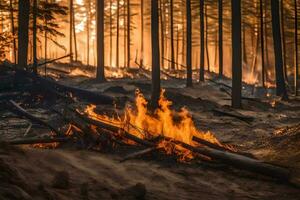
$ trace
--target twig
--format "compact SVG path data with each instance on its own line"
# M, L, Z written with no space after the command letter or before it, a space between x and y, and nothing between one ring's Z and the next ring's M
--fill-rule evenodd
M159 150L159 147L158 149L155 145L155 147L151 147L135 152L126 156L119 161L122 162L127 161L127 160L136 158L143 155L147 154L156 150Z

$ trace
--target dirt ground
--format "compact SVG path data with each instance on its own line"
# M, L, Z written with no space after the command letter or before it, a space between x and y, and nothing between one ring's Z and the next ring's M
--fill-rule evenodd
M182 163L163 155L150 154L139 159L129 160L125 162L118 162L131 150L123 149L106 152L98 152L63 146L55 149L34 148L30 146L13 147L3 142L0 146L0 199L95 199L171 199L277 199L287 200L300 199L300 190L293 185L281 182L256 174L236 169L220 163L212 164L201 161L193 161L189 163ZM260 160L287 167L291 170L294 182L300 181L300 98L291 97L287 103L275 98L262 98L258 96L260 100L243 100L243 109L233 111L229 108L230 102L229 96L217 85L211 82L201 84L197 83L193 88L186 89L184 80L162 81L162 87L166 89L166 97L173 101L173 109L178 110L184 106L190 111L198 129L205 131L211 131L222 143L234 145L240 151L251 153ZM65 77L58 80L62 83L75 86L116 97L126 98L128 102L133 102L135 90L140 89L148 99L151 86L149 80L139 80L123 79L100 83L88 80L84 77ZM30 120L22 119L7 110L5 106L1 105L0 139L6 141L45 134L49 134L49 130L33 124L33 131L24 136ZM30 112L37 115L42 119L52 121L60 121L54 114L43 108L49 106L41 99L38 104L40 109L27 107ZM213 110L217 109L215 108L239 113L254 119L250 121L245 121L233 117L221 115ZM245 95L252 92L246 88ZM23 102L24 107L29 104ZM102 109L100 103L98 109Z

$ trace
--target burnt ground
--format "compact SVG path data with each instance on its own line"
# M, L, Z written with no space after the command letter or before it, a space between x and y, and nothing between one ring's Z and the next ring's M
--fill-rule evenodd
M104 151L87 150L77 145L64 145L48 149L30 145L14 147L2 142L0 146L0 199L131 199L249 199L300 199L300 190L294 185L282 182L266 177L230 167L221 163L213 163L195 160L187 163L182 163L163 155L152 153L141 158L119 163L125 155L135 150L134 148L120 147ZM244 95L252 98L243 100L243 110L233 110L229 107L230 101L228 94L228 89L209 81L203 84L198 83L192 88L184 88L185 81L176 79L162 81L162 85L166 90L166 95L168 99L173 101L173 109L178 110L184 106L189 110L198 129L205 131L211 131L223 144L230 144L241 151L250 153L261 160L286 167L291 170L293 182L300 183L300 99L293 97L286 103L272 96L266 99L265 92L245 85ZM131 104L134 100L135 89L140 89L148 99L151 86L149 80L142 77L138 79L120 79L112 80L106 83L98 83L85 77L64 76L55 77L62 83L124 99ZM22 138L39 137L51 134L48 129L33 123L29 132L24 135L31 122L25 118L21 118L7 109L6 104L2 102L1 107L0 138L3 142ZM63 121L53 110L57 107L65 105L66 101L57 97L42 96L23 91L21 96L14 97L15 101L19 103L31 113L56 126L63 127ZM217 110L242 114L253 120L241 120L234 117L221 115ZM108 112L113 109L99 103L96 110ZM85 105L89 103L80 101L75 104ZM124 105L117 105L121 111ZM267 91L272 94L272 89ZM225 79L224 83L229 84Z

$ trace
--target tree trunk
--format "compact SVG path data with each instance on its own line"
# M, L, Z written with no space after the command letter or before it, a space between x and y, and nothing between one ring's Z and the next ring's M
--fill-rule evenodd
M261 44L261 66L262 64L261 72L262 82L262 86L265 87L265 64L264 60L265 62L264 55L264 19L263 8L263 4L262 0L260 0L260 28Z
M285 85L284 74L283 66L282 51L281 39L280 26L279 6L279 0L271 0L271 6L272 20L273 40L274 46L275 62L276 82L276 94L283 97L283 99L287 99L288 97Z
M160 22L161 28L161 52L162 58L164 58L165 57L164 52L165 54L164 47L164 42L165 44L164 35L164 29L165 31L164 26L165 24L164 19L164 15L163 15L165 7L164 0L160 0L160 16L161 24ZM163 59L161 60L162 66L163 70L165 68L164 65L164 59Z
M48 44L47 37L47 30L46 28L44 35L44 41L45 45L44 50L44 56L45 64L44 68L45 78L47 75L47 62L46 64L47 60L47 50L48 46L47 42ZM45 25L47 28L48 23L47 19L45 19ZM48 3L48 0L46 0L46 3Z
M32 32L33 38L33 73L36 74L37 74L37 0L34 0L33 3L33 34Z
M208 20L207 7L207 3L205 6L205 45L206 53L207 65L207 69L209 73L210 71L210 62L209 55L209 51L208 46L209 48L208 39L208 29L209 31L208 24Z
M219 29L219 42L218 40L219 44L219 77L222 77L223 75L223 0L219 0L218 17L219 23L218 21Z
M187 79L186 86L188 87L192 87L192 24L191 19L192 21L191 14L191 4L190 0L187 0L186 3L186 56L187 75Z
M241 37L241 0L233 0L231 1L232 15L232 107L237 108L241 108L241 103L242 75L242 58Z
M286 45L285 28L285 22L286 18L285 20L284 5L284 0L281 0L281 2L280 9L281 9L280 13L281 21L280 19L281 23L281 27L282 41L282 48L283 58L282 62L283 60L284 77L287 82L288 82L287 70L287 66L286 61L287 63L286 49Z
M151 0L151 34L152 54L152 86L151 105L152 109L154 109L158 107L158 102L160 94L160 60L159 39L159 21L158 4L158 0Z
M144 0L141 0L141 8L140 6L141 12L141 20L140 18L141 22L141 42L140 57L140 66L143 67L144 51Z
M120 7L119 3L120 4L119 0L117 0L117 11L116 9L117 15L117 19L116 23L117 21L116 34L116 67L119 68L119 28L120 12Z
M75 55L75 60L77 63L78 59L78 52L77 43L76 30L75 15L74 11L73 10L72 15L73 15L72 20L73 18L72 25L73 23L72 28L74 37L74 41Z
M127 66L129 69L130 65L130 44L131 40L130 36L131 22L131 15L130 0L127 0Z
M97 74L96 76L97 80L101 81L105 81L104 66L104 24L104 1L102 0L97 0L97 9L96 7L97 17L96 21L97 27Z
M297 97L298 93L298 90L299 86L298 82L299 70L298 61L299 63L298 56L298 13L297 8L298 10L297 0L294 0L294 5L295 25L294 42L295 48L294 57L295 61L294 66L295 64L294 78L295 76L294 84L295 90L294 92Z
M14 64L17 64L17 57L16 46L15 31L14 16L13 4L13 0L10 0L10 15L11 27L12 35L14 36L13 43L13 50L14 60Z
M173 11L173 0L170 0L170 30L171 40L170 39L171 46L171 69L174 70L175 68L175 60L174 45L174 26Z
M87 30L87 66L89 66L89 62L90 58L89 53L90 55L90 49L89 51L90 47L90 20L91 22L90 17L90 11L91 5L89 4L91 4L90 0L87 0L87 20L86 24L87 22L87 28L86 26Z
M110 0L110 5L109 3L110 8L109 23L109 28L110 26L109 32L110 30L109 34L110 32L110 67L112 67L112 54L113 56L112 51L113 47L113 43L112 38L113 40L112 36L113 38L112 34L113 36L112 31L113 27L112 26L112 0Z
M204 0L200 0L200 77L199 81L204 81L204 52L205 54L204 49Z
M177 71L179 68L179 62L178 64L179 58L179 34L180 36L179 32L179 28L177 25L176 34L176 67Z
M69 24L70 22L69 26L70 24L69 31L69 42L70 58L70 63L74 62L73 61L73 36L72 37L73 31L73 27L72 29L73 23L73 0L69 0L69 7L70 11L69 16L70 14L69 19L70 17L69 22L70 20Z
M27 67L28 44L28 38L29 22L30 2L29 0L21 0L23 1L19 1L18 6L19 11L18 20L18 68L21 69L26 69Z

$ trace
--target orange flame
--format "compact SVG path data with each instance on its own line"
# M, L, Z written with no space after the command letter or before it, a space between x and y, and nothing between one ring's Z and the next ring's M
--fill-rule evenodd
M161 94L159 101L159 108L154 111L153 115L148 111L147 106L148 103L141 92L137 90L135 102L136 110L128 106L125 110L125 114L123 118L111 118L106 115L100 115L94 112L96 105L88 105L85 111L90 118L111 124L121 128L134 135L142 139L151 139L162 136L171 140L164 140L159 143L158 148L163 148L167 154L174 153L180 156L184 160L191 159L192 157L191 152L172 142L172 140L186 143L193 146L197 146L197 143L193 142L192 138L195 136L202 139L220 146L223 146L211 132L202 132L196 128L190 114L186 108L183 108L178 112L171 110L172 102L166 99L164 95L164 90Z

